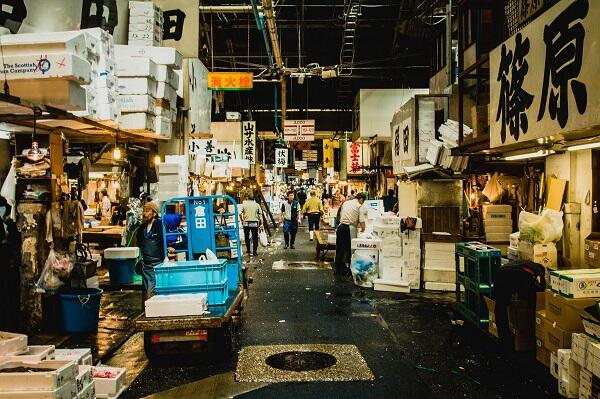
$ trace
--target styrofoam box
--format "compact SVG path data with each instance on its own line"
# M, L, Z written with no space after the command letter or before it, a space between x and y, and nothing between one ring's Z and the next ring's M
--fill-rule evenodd
M4 70L0 71L2 74L6 73L6 79L11 81L25 79L54 79L59 78L72 80L82 84L88 84L91 79L91 65L87 60L70 53L47 54L42 63L39 54L35 55L4 56Z
M118 79L116 75L110 74L104 73L106 74L101 74L98 76L94 76L93 75L91 84L96 89L105 87L112 88L116 87Z
M382 243L382 248L381 250L382 256L391 257L402 257L403 255L402 247L399 245L393 246L387 245L383 245Z
M156 23L162 25L163 21L163 15L159 13L151 16L134 16L129 18L129 22L130 24L151 23Z
M498 220L511 220L512 222L512 213L488 213L485 218L484 221L484 225L486 221L488 222Z
M119 94L124 95L148 95L157 98L157 83L154 79L146 78L118 78L118 86Z
M519 253L519 258L523 260L530 260L540 264L547 268L557 269L558 255L555 243L535 244L526 241L520 240L518 249Z
M159 201L165 201L174 198L182 197L186 197L187 195L187 187L186 190L177 191L169 192L158 192L158 197Z
M132 16L152 16L156 14L160 15L161 10L153 2L143 1L129 1L128 5L130 18Z
M158 165L158 170L159 174L187 174L186 170L185 169L181 164L173 162L169 162L165 161L165 162Z
M379 250L381 247L381 241L382 240L378 239L355 238L351 240L351 249L372 249Z
M53 359L55 349L55 345L45 345L41 346L28 346L26 351L20 354L16 355L0 356L0 362L8 361L23 362L37 362L49 359Z
M170 118L166 118L161 116L156 116L155 119L155 132L160 135L166 137L170 137L172 134L172 123Z
M85 387L84 388L84 389L77 394L77 399L96 399L96 396L95 385L92 379L92 382Z
M378 216L374 221L376 225L394 225L398 227L399 229L401 220L399 217L395 216L391 216L385 215L387 216Z
M125 58L117 58L117 71L116 75L119 77L149 77L156 80L157 74L157 65L148 58L140 57L129 57Z
M510 247L517 248L518 248L519 241L520 237L520 232L516 231L518 232L515 232L511 233L509 237Z
M431 268L425 267L423 270L423 280L429 282L452 283L456 283L456 274L455 270L439 269L435 268Z
M137 23L133 22L132 24L131 20L129 24L129 29L130 31L141 32L153 32L157 30L161 30L162 29L162 25L159 21L149 22L144 21L144 22Z
M86 365L78 365L78 374L76 378L76 382L77 392L80 393L85 389L91 384L93 384L92 370L92 366Z
M115 121L119 120L121 115L120 108L113 104L96 104L91 110L91 114L93 118L103 121L104 120L110 120Z
M510 239L510 234L512 234L512 223L511 225L503 226L485 226L485 231L486 235L489 234L502 234L507 236L509 241Z
M91 63L93 73L101 74L99 73L116 74L117 67L116 60L104 57L100 57L97 61Z
M91 349L87 348L81 348L77 349L55 349L54 359L64 361L70 361L74 362L79 365L91 365L92 359Z
M122 114L120 118L120 126L122 129L139 130L155 130L155 116L144 113L129 113L127 114Z
M104 251L104 259L137 259L140 253L138 247L121 247L117 248L106 248Z
M402 281L381 279L375 279L373 282L373 286L375 291L399 292L402 293L410 293L410 283L406 281Z
M165 82L158 82L157 85L156 98L162 98L166 99L170 101L176 101L177 95L177 93L175 89L169 84Z
M153 32L144 32L128 31L128 43L138 45L155 45L159 46L161 44L161 40L162 34L158 29Z
M183 182L173 181L159 181L158 186L159 193L160 192L180 192L184 190L187 190L187 184Z
M600 271L594 272L596 273L567 275L563 274L560 277L560 293L570 298L587 298L600 297Z
M139 46L127 45L128 46L119 45L115 45L115 51L117 58L124 56L131 57L147 57L159 65L166 65L171 67L176 70L181 70L183 59L182 54L178 52L175 48L167 47ZM133 18L139 18L138 16Z
M429 242L425 242L425 252L433 256L434 254L446 257L450 254L454 254L456 250L456 245L453 243Z
M327 237L327 242L330 244L335 244L337 239L336 234L328 234Z
M168 317L183 316L202 315L206 313L208 309L208 296L205 292L198 294L164 295L156 295L152 297L145 302L145 313L146 317Z
M502 214L511 213L512 211L512 206L510 205L501 205L487 204L483 204L482 209L483 207L483 216L485 220L488 214Z
M502 243L509 242L509 235L512 228L505 233L487 233L486 231L486 242L491 243Z
M31 391L53 391L69 383L75 383L75 379L77 374L77 366L72 361L45 360L37 363L19 362L7 362L0 365L0 392ZM3 369L17 368L15 367L25 367L33 369L47 369L53 371L30 373L32 372L8 373L2 373Z
M124 384L126 369L113 367L99 366L101 367L93 367L92 372L95 376L97 372L98 373L102 373L107 371L116 373L118 375L114 378L94 378L95 387L96 395L103 395L116 396L123 388Z
M157 75L156 80L159 82L165 82L173 88L177 88L179 83L178 80L178 76L170 66L164 65L157 65Z
M38 60L40 54L46 55L60 53L58 54L70 53L86 59L88 52L88 47L84 33L71 31L65 32L24 33L3 36L1 42L3 47L4 57L9 57L15 55L25 55L38 54Z
M119 94L117 93L116 88L95 88L88 86L87 92L89 97L91 97L93 103L96 105L107 103L110 104L115 102L119 98Z
M71 382L64 385L54 390L46 391L26 391L0 392L0 398L3 399L70 399L77 398L77 393L76 389L75 384Z
M429 282L428 282L424 283L424 290L438 291L451 292L456 291L456 284L452 283ZM461 290L464 291L464 287L461 286Z
M28 348L27 343L28 343L28 339L27 335L15 333L10 332L0 331L0 356L14 355L26 352Z
M164 108L159 106L155 106L154 109L154 113L157 117L161 117L169 119L169 123L171 120L171 109L169 108Z
M379 277L382 279L389 281L402 281L403 279L402 267L394 267L382 266L380 262L379 267Z
M143 113L154 114L154 100L151 96L145 95L119 95L119 103L122 113L135 113L139 112Z
M507 257L512 260L517 260L518 258L518 248L514 248L510 246L507 249Z

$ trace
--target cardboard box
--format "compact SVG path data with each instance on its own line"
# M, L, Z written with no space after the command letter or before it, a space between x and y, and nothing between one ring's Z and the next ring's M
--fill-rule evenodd
M540 244L536 244L526 241L520 240L518 249L519 251L519 258L522 260L528 260L540 264L546 268L557 269L558 257L555 243Z
M598 272L585 274L575 274L571 275L567 274L562 274L560 277L560 293L569 298L596 298L600 297L600 270L596 271Z
M498 338L499 336L497 328L495 311L495 307L496 303L492 299L488 297L484 297L488 310L488 317L489 321L488 326L488 332L493 336Z
M550 322L545 325L546 333L546 338L544 344L548 349L552 351L556 351L559 349L570 349L571 345L572 335L575 331L565 331L556 324Z
M561 328L566 331L583 331L583 325L580 314L578 309L581 309L596 303L597 299L589 298L575 299L567 298L555 293L550 290L546 290L546 317L549 321L554 322Z
M546 324L547 322L545 314L545 310L539 310L536 312L535 325L535 336L538 340L542 342L543 346L545 344L547 328L546 330Z
M425 267L423 270L423 280L429 282L452 283L456 283L456 271L452 270L433 268Z
M600 273L600 269L574 269L570 270L551 270L547 272L550 276L550 289L555 292L559 293L561 289L561 275L569 275L571 276L581 274Z
M584 246L584 252L585 262L588 267L596 268L600 268L600 233L593 233L586 238Z
M550 368L550 361L551 353L548 349L544 347L542 342L540 340L536 340L536 360L543 364L546 368Z

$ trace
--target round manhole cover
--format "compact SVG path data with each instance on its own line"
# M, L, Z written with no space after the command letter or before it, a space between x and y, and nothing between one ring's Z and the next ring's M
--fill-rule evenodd
M337 360L335 357L327 353L311 351L291 351L274 354L270 356L266 359L266 363L270 366L274 368L289 371L303 372L304 371L311 371L323 369L330 367L336 364Z

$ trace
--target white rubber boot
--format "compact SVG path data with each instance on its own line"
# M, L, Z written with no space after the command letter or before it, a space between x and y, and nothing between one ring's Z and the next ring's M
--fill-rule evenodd
M314 235L314 231L309 231L310 239L310 241L313 241Z

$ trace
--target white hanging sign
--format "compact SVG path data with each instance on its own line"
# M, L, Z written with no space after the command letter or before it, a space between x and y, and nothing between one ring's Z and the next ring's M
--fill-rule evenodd
M256 121L248 121L242 123L242 153L243 159L248 160L250 164L255 164L256 152Z
M284 168L288 166L288 149L275 149L275 166Z

